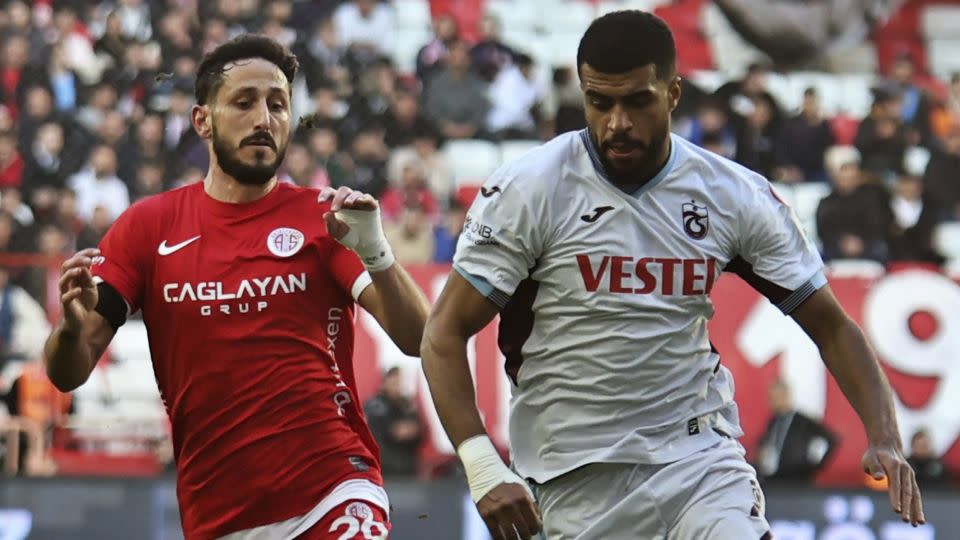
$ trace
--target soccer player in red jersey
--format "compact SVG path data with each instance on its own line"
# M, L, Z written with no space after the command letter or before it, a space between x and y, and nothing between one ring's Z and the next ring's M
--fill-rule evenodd
M366 540L387 538L389 502L382 486L378 451L358 403L351 357L356 303L371 313L404 352L417 356L428 305L424 295L395 260L382 232L377 202L369 195L343 188L318 191L277 182L276 174L289 140L291 84L297 68L297 58L277 42L262 36L243 35L208 53L198 69L192 125L208 146L211 166L204 181L138 201L117 220L97 249L83 250L64 263L60 283L64 316L44 347L50 380L62 391L71 391L84 383L125 318L140 309L146 325L156 379L171 422L177 469L177 492L186 539L280 539Z

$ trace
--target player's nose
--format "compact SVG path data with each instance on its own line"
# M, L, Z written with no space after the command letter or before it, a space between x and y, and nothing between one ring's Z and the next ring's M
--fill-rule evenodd
M632 122L625 110L619 106L615 106L611 111L608 121L608 129L615 133L628 131L633 127Z
M258 101L255 112L255 119L256 123L254 127L254 131L270 131L271 115L269 105L266 99Z

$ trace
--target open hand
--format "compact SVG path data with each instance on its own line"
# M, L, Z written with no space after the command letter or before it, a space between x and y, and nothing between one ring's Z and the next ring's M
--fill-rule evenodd
M899 514L904 522L908 522L915 526L925 523L920 492L913 469L907 462L898 445L886 444L871 444L862 460L863 469L876 480L888 479L888 488L891 505L894 511Z

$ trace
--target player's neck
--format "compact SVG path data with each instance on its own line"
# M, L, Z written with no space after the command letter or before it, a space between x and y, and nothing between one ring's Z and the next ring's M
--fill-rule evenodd
M218 201L228 203L249 203L260 199L270 193L278 183L275 176L262 185L251 185L238 182L221 170L212 167L204 181L204 191L212 198Z

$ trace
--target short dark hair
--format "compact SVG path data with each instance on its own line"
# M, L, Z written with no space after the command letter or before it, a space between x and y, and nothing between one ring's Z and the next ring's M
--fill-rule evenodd
M251 34L242 34L213 49L204 56L197 71L195 86L195 97L198 104L206 104L209 99L216 95L224 80L226 65L239 60L253 58L262 58L276 65L284 74L292 90L292 83L299 66L296 56L280 43L266 36Z
M579 74L583 65L588 64L594 69L603 73L622 73L653 63L656 68L656 77L661 80L674 74L676 69L676 48L672 32L666 23L657 16L647 12L636 10L625 10L608 13L594 20L584 34L580 42L577 54L577 70Z

